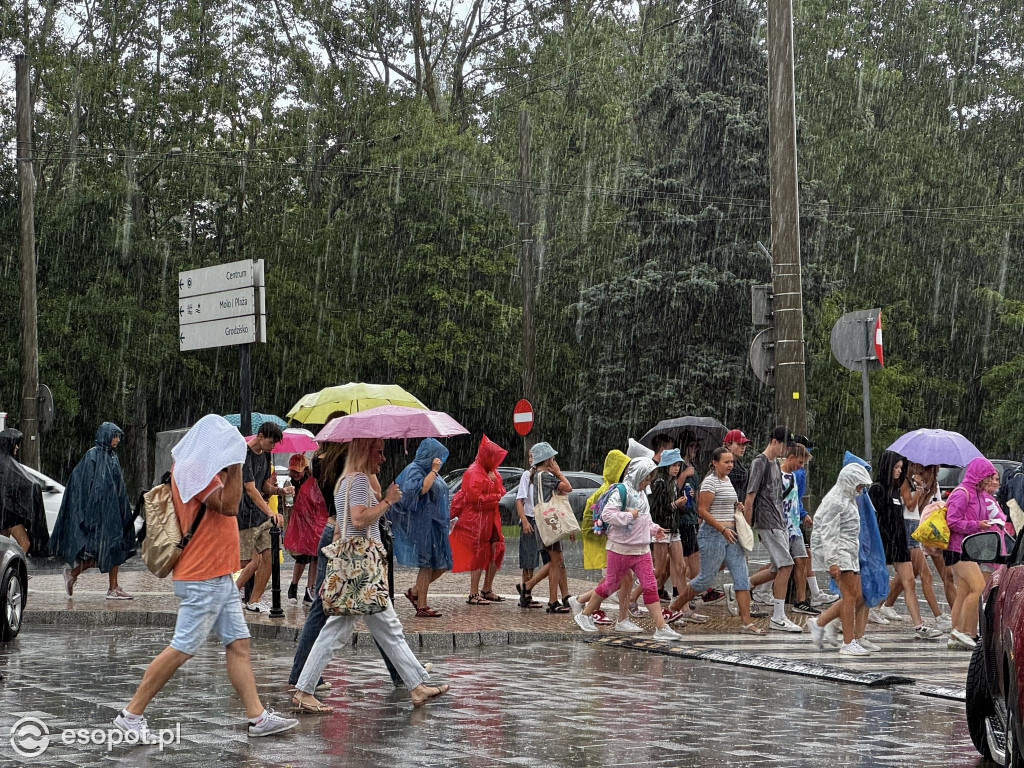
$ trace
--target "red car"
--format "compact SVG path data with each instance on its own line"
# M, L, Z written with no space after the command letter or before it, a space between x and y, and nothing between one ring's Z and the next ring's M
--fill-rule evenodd
M1024 545L1015 546L1009 555L1001 555L1001 535L993 530L965 537L962 548L965 559L1002 565L989 579L980 599L979 638L971 658L966 682L966 714L970 735L975 746L982 755L1002 765L1024 768L1024 730L1021 725L1024 721L1024 639ZM1016 662L1019 657L1023 661L1020 667Z

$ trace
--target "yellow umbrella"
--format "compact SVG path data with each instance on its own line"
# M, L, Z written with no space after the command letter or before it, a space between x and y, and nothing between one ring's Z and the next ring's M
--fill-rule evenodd
M323 424L332 412L341 411L352 414L384 405L398 405L422 409L428 408L422 402L398 385L383 385L352 382L344 385L328 387L316 393L307 394L286 414L287 418L306 424Z

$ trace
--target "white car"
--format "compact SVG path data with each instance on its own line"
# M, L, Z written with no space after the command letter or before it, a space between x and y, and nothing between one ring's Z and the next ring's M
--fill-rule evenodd
M22 465L27 473L41 485L48 532L52 534L62 502L65 487L43 474L34 470L28 466Z

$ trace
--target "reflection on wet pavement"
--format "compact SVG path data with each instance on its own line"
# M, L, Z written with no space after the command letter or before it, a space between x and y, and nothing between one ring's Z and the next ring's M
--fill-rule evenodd
M872 689L572 642L470 649L431 657L434 680L453 685L450 697L414 712L405 692L392 689L379 656L362 648L348 648L336 658L326 675L333 685L325 699L337 709L332 716L304 715L296 733L254 741L245 736L243 713L224 672L222 651L212 642L171 681L147 712L152 729L181 725L182 743L160 752L151 747L66 746L60 743L61 728L105 727L132 694L146 664L169 640L170 630L110 628L86 633L31 627L16 642L0 647L0 710L9 725L28 713L45 722L55 740L43 756L24 763L51 766L410 766L594 766L763 765L798 766L974 766L980 763L968 737L962 705L890 689ZM283 642L254 641L254 666L264 703L280 711L290 708L286 678L294 645ZM9 766L16 757L2 729L0 761Z

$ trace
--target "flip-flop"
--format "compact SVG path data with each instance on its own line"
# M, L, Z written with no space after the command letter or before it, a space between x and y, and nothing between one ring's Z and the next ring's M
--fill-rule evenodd
M741 634L760 636L766 636L767 632L752 622L742 626L740 630Z
M437 692L429 695L422 699L412 699L414 708L422 706L431 700L439 697L450 691L450 686L446 684L435 686L425 686L428 690Z

